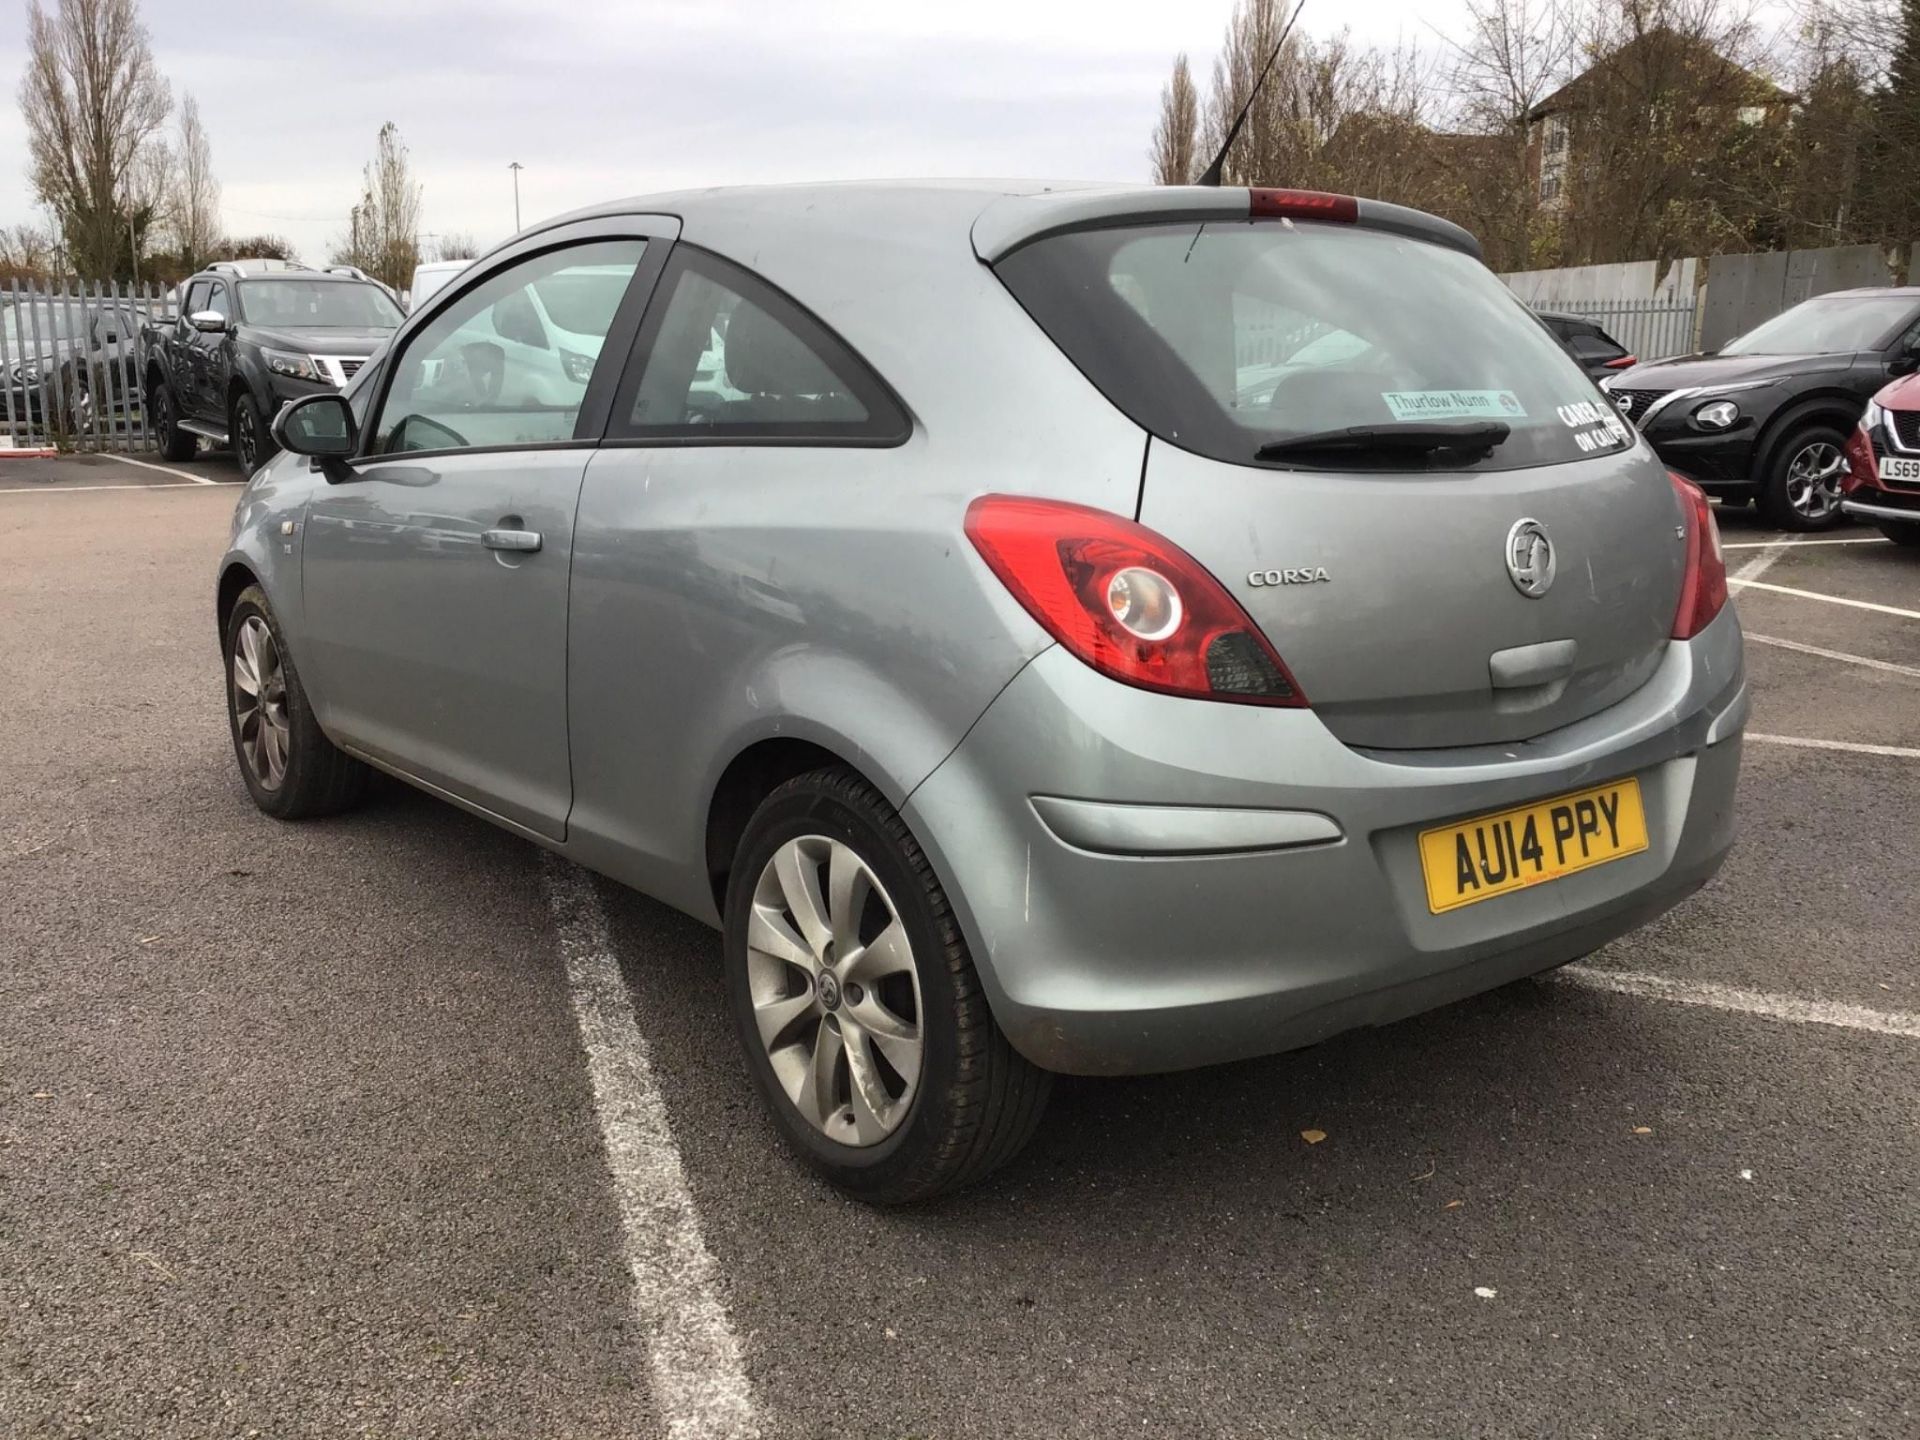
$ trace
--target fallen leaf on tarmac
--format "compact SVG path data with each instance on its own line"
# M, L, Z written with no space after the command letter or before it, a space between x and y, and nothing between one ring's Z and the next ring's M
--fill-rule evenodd
M32 1092L31 1098L38 1099L43 1099L52 1098L51 1093L43 1091Z
M884 1332L886 1339L897 1339L897 1332L891 1327L887 1327Z
M1654 1133L1651 1127L1641 1126L1633 1127L1633 1133L1637 1135L1646 1135Z
M1476 1287L1474 1292L1477 1297L1484 1299L1491 1299L1496 1297L1497 1292L1494 1288L1482 1286Z
M1460 1208L1465 1202L1460 1199L1455 1199L1448 1202L1443 1208L1447 1209Z
M158 934L140 937L137 943L144 945L152 943L162 938Z
M1306 1129L1301 1132L1301 1137L1308 1145L1315 1145L1326 1139L1326 1132L1318 1129Z

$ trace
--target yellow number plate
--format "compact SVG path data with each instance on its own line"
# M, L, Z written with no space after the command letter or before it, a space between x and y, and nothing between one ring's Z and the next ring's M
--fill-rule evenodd
M1419 843L1430 911L1437 914L1551 880L1647 849L1649 843L1638 781L1626 780L1421 832Z

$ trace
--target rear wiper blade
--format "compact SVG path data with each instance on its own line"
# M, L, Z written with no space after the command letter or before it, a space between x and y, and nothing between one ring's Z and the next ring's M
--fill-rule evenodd
M1359 425L1310 433L1262 444L1255 453L1258 460L1347 452L1401 452L1422 454L1440 451L1485 452L1509 439L1512 427L1500 420Z

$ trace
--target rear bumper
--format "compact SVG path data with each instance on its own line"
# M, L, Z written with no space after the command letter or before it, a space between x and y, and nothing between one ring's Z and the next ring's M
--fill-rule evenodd
M1104 679L1057 648L1041 654L1003 693L954 754L910 797L905 814L946 880L998 1020L1018 1049L1038 1064L1074 1074L1147 1073L1239 1059L1309 1044L1349 1028L1395 1020L1576 958L1662 913L1713 876L1729 848L1746 697L1738 623L1731 607L1697 640L1672 644L1649 684L1609 711L1523 744L1421 752L1356 751L1339 743L1311 713L1208 704L1146 693ZM1648 850L1526 890L1434 916L1426 906L1415 837L1422 828L1630 775L1639 778L1651 840Z

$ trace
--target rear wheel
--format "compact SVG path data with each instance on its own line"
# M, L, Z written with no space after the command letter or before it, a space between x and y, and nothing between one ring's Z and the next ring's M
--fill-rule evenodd
M334 746L320 729L263 591L256 584L241 592L230 615L226 635L227 692L231 734L243 780L259 809L280 819L300 819L335 813L356 804L365 788L367 768Z
M177 400L170 386L164 381L156 378L148 387L147 404L151 427L163 459L176 462L192 459L198 441L193 434L180 428Z
M1840 430L1824 425L1814 425L1796 431L1772 452L1769 472L1762 477L1758 501L1762 515L1770 523L1782 529L1804 532L1829 529L1841 522L1841 482L1848 470L1843 450L1847 437Z
M1014 1052L989 1011L976 970L940 883L904 821L868 783L850 771L834 767L799 777L776 789L751 817L731 871L726 909L725 950L730 1006L756 1085L788 1144L829 1181L869 1203L892 1204L920 1200L970 1184L1012 1158L1029 1139L1043 1110L1052 1078Z
M1920 523L1879 522L1877 527L1888 540L1904 547L1920 548Z

